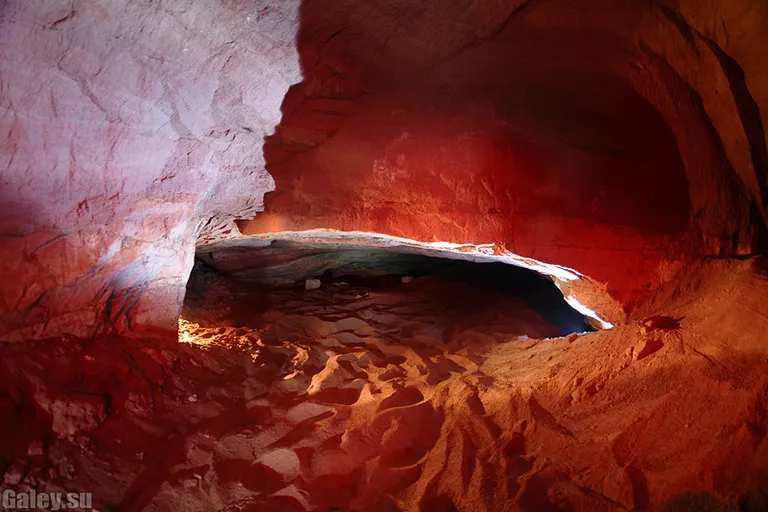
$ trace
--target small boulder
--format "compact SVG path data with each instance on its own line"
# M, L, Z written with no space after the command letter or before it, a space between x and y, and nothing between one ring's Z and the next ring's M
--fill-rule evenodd
M308 290L320 289L322 283L319 279L306 279L305 282L305 289Z
M412 282L413 278L412 276L402 276L400 280L402 284L407 284L411 282Z
M52 416L52 429L55 435L60 439L70 436L74 436L82 432L86 432L96 427L106 420L107 414L105 398L100 396L86 396L75 398L68 397L54 398L48 395L44 390L37 392L34 396L38 404Z
M638 361L643 359L654 353L659 350L663 347L663 343L658 339L654 338L650 338L641 342L633 348L632 356L634 361Z
M25 465L19 461L15 461L6 472L3 479L3 484L10 486L14 486L19 484L24 476L25 470Z
M27 455L30 457L44 456L44 441L41 439L37 439L30 442L27 451Z

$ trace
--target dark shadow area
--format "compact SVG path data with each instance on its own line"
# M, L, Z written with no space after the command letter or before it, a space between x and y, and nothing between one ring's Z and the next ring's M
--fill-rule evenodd
M520 300L563 335L592 330L587 318L569 305L551 279L533 271L509 264L460 260L365 247L341 248L332 244L310 244L279 240L263 248L230 248L201 255L189 282L188 300L205 300L206 281L214 280L216 275L226 275L242 296L250 295L249 304L238 316L237 323L252 323L253 316L270 302L270 294L278 290L305 288L307 279L316 279L324 290L355 289L357 293L376 292L394 292L414 295L404 300L437 303L444 299L446 311L456 307L455 300L466 301L466 307L477 311L480 306L504 314L516 303L501 299L511 298ZM430 292L438 293L442 285L450 288L461 287L467 294L465 298L431 297ZM304 290L310 294L316 290Z
M400 280L404 277L421 277L432 276L451 281L459 281L477 287L479 292L485 290L497 290L524 300L529 305L542 317L566 333L592 331L584 315L573 309L564 299L563 295L550 279L535 272L524 268L502 263L487 263L445 259L426 256L394 254L389 253L392 263L399 263L401 268L411 265L411 270L399 274L376 277L362 277L355 275L336 274L332 271L326 271L320 280L330 283L341 281L372 288L403 285Z

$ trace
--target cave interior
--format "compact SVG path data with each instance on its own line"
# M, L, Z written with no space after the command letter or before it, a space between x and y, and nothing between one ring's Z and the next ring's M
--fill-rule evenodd
M0 0L0 252L0 510L53 509L54 500L71 498L69 509L112 511L460 512L619 511L768 511L768 21L768 3L761 0L106 0Z

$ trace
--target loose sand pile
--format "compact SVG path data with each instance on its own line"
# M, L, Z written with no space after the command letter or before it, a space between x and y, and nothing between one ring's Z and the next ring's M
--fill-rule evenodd
M358 286L323 286L320 290L284 289L256 297L251 290L218 279L189 299L178 344L118 339L2 347L0 402L5 487L91 491L97 510L201 511L359 511L738 510L764 510L768 463L768 315L768 284L759 261L706 263L659 292L654 302L645 304L637 321L606 331L552 338L558 331L524 303L501 294L478 295L469 285L421 279L376 290Z

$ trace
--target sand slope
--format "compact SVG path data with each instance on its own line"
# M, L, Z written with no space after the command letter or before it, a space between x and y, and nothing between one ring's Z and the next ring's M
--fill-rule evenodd
M768 465L768 351L767 282L761 260L740 262L711 262L670 284L642 311L644 316L663 314L669 319L631 323L611 330L564 338L526 339L521 333L544 338L556 331L524 304L504 297L473 297L461 286L436 293L429 279L378 292L352 287L325 287L315 291L287 290L254 300L226 282L213 282L203 297L191 298L181 332L182 345L115 340L3 348L2 424L6 487L93 491L98 510L201 511L364 511L731 510L739 502L748 510L762 510ZM250 325L231 326L249 317Z

